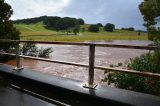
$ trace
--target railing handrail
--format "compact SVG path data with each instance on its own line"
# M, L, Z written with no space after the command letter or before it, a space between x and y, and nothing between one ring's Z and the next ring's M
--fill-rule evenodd
M124 48L133 49L137 49L152 50L156 50L160 49L160 47L158 46L142 46L128 45L111 44L106 44L108 43L103 44L97 43L92 43L78 42L69 42L55 41L40 41L26 40L14 40L0 39L0 42L8 42L19 43L17 42L22 43L29 43L44 44L50 44L65 45L71 45L84 46L88 46L93 45L97 47L105 47L120 48Z
M160 74L156 73L146 72L140 72L135 70L131 70L123 69L115 68L100 66L94 66L95 69L104 70L112 71L117 72L128 73L137 75L146 77L159 78L160 80ZM71 65L82 67L88 68L90 66L87 64L83 64L71 62L59 61L48 59L33 57L29 56L19 55L20 57L24 58L37 60L42 61L51 62L60 64ZM0 54L9 55L16 56L16 54L10 53L6 53L0 52Z
M95 47L105 47L120 48L135 49L152 50L160 50L160 47L158 46L140 46L126 45L108 44L89 43L73 42L61 42L49 41L51 42L45 41L39 41L17 40L10 40L2 39L4 40L0 40L0 42L12 42L17 44L16 53L17 54L9 53L0 52L0 54L12 55L16 55L17 69L21 69L20 64L20 59L21 57L31 59L37 60L50 62L62 64L78 66L83 67L89 67L89 71L88 82L87 87L92 88L94 88L94 69L106 70L110 71L119 72L128 73L141 76L148 77L156 78L160 79L160 74L147 72L141 72L134 70L121 69L108 67L100 66L96 66L94 65L95 57ZM70 62L57 61L53 60L40 58L28 56L20 55L19 47L19 43L28 43L45 44L51 44L66 45L70 45L85 46L89 46L89 65L83 64L74 63Z

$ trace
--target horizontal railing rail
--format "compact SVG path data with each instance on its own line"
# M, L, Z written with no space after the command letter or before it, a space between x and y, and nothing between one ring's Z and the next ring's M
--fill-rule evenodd
M119 48L134 49L151 50L160 50L160 47L154 46L141 46L125 45L107 44L88 43L83 43L77 42L79 43L67 42L55 42L37 41L29 41L11 40L0 40L0 42L9 42L16 43L17 45L16 51L17 50L16 54L12 53L8 53L0 52L0 54L8 55L12 55L16 56L17 68L18 69L22 69L20 65L20 58L24 58L37 60L49 62L61 64L77 66L82 67L89 68L88 84L86 86L90 88L94 88L95 87L94 82L94 69L106 70L108 71L119 72L132 74L145 77L149 77L153 78L160 79L160 74L156 73L152 73L145 71L147 72L142 72L134 70L130 70L124 69L115 68L100 66L96 66L94 65L95 59L95 47L106 47ZM89 64L82 64L70 62L59 61L48 59L34 57L28 56L20 55L19 47L19 43L28 43L45 44L51 44L64 45L68 45L85 46L89 46Z
M3 39L5 40L0 40L0 42L6 42L21 43L30 43L45 44L50 44L65 45L71 45L84 46L88 46L93 45L97 47L105 47L120 48L124 48L133 49L137 49L152 50L156 50L160 49L160 47L154 46L140 46L126 45L111 44L106 44L92 43L77 42L64 42L50 41L35 41L29 40L31 41L27 40L7 40Z
M115 72L119 72L132 74L140 76L148 77L157 78L155 79L159 78L160 80L160 74L153 73L147 72L140 72L135 70L131 70L123 69L115 68L100 66L94 66L95 69L106 70ZM70 62L58 61L53 60L49 59L40 58L34 57L29 56L19 55L20 57L30 59L38 60L47 62L51 62L61 64L70 65L82 67L88 68L90 66L87 64L83 64ZM8 53L0 52L0 54L9 55L16 56L16 54L10 53Z

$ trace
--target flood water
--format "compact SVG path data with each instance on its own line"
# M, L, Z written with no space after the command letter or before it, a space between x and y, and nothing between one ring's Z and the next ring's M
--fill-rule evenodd
M34 71L38 71L47 74L55 75L68 78L85 81L89 80L88 79L88 69L86 68L79 67L67 65L57 64L53 63L45 62L34 60L24 59L23 63L23 67L26 68L33 69ZM102 66L109 66L112 64L117 65L115 64L122 63L124 65L128 63L130 59L145 53L149 51L146 50L130 49L113 48L105 47L96 47L95 61L95 65ZM52 48L54 52L50 54L50 59L59 61L72 62L86 64L88 64L89 54L89 47L85 46L81 46L63 45L45 45L39 44L36 46L41 47L52 47ZM145 46L151 43L150 41L127 40L115 40L113 41L94 41L94 43L102 43L113 44L130 45L134 45ZM104 77L104 71L100 70L95 70L95 82L100 83L101 83L101 81Z

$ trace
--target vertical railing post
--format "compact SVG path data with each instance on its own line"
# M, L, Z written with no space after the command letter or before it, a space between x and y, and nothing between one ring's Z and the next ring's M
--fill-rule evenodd
M88 81L89 86L93 86L94 82L94 68L95 54L95 45L90 45L89 48L89 75L88 78L89 76Z
M15 66L14 70L19 71L23 69L21 63L21 59L19 55L20 55L20 50L19 41L17 41L16 44L16 68Z
M89 88L90 88L94 89L97 85L94 84L94 70L95 56L95 45L94 44L90 44L89 47L89 69L88 80L88 84L85 84L84 87Z

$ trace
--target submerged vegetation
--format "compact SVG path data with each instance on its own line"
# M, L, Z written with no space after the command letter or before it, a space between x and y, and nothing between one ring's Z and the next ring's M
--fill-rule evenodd
M23 44L22 50L22 54L28 56L39 57L43 57L43 58L47 57L48 58L51 52L52 53L53 52L52 48L40 48L40 49L34 44L30 43L27 43Z

